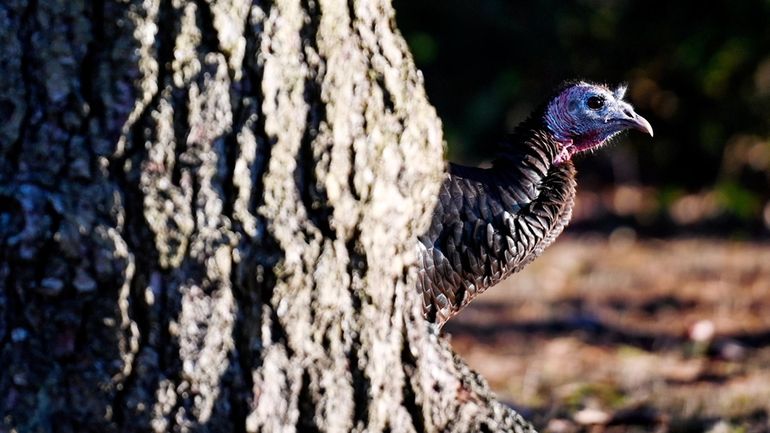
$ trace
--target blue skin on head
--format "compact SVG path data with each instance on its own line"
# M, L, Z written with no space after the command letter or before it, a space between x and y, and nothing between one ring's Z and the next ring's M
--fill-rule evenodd
M623 99L627 87L621 86L612 91L605 86L581 82L566 88L550 101L546 109L545 121L548 128L562 147L561 152L555 159L556 164L569 160L574 154L598 147L623 130L634 129L653 135L652 127L647 120L635 113L633 107Z

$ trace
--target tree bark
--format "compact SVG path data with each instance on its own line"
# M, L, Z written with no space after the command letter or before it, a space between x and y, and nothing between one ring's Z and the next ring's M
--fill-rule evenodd
M427 225L443 170L441 124L424 93L422 79L395 24L389 0L277 0L270 2L195 0L9 0L0 5L0 393L0 431L32 432L203 431L232 432L417 432L534 431L514 412L494 399L484 381L455 356L447 342L422 319L420 299L414 287L415 238Z

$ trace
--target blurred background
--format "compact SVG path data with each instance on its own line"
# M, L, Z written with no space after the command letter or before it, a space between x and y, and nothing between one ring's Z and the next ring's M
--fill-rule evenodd
M424 76L426 89L444 123L449 160L474 165L490 159L499 140L517 124L563 80L576 79L629 84L628 99L655 127L655 139L631 132L601 151L577 158L579 192L573 222L563 236L526 270L481 297L446 327L457 349L486 377L501 396L536 421L543 431L770 432L770 107L770 1L753 0L726 3L586 0L570 2L547 0L525 3L497 0L396 0L397 21Z

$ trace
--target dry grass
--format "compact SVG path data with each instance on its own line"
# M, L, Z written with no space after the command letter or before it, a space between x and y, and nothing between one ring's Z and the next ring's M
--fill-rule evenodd
M446 326L456 349L487 379L500 396L533 417L544 432L632 432L641 431L672 432L770 432L770 245L714 240L636 241L631 233L619 231L606 240L596 237L563 237L524 271L483 295Z

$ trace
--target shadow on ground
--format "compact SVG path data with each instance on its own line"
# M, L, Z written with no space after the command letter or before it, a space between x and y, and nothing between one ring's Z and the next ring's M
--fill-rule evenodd
M589 236L562 238L527 269L486 293L445 327L456 349L485 377L502 398L536 421L542 432L770 432L770 245L719 240L653 240L612 242Z

